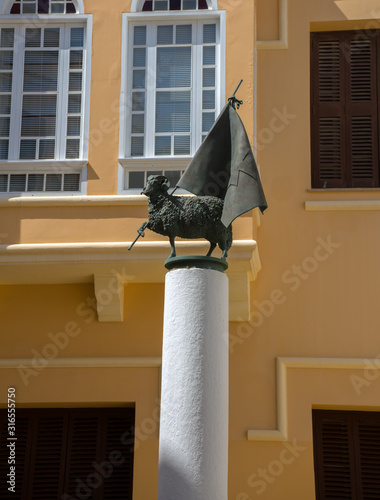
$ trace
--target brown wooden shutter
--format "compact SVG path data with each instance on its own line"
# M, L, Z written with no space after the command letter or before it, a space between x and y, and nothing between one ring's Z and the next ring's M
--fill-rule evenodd
M69 420L68 443L68 458L66 466L65 483L64 492L75 498L80 498L82 494L88 499L97 499L98 488L88 487L87 480L90 474L97 472L92 465L93 462L100 464L101 460L101 446L104 436L102 436L102 424L100 416L99 409L91 410L73 410L70 414ZM97 476L94 476L94 484L96 484ZM92 484L90 479L90 485Z
M134 455L133 444L122 445L121 438L126 431L130 436L134 423L134 412L126 413L115 410L107 415L104 423L105 443L105 456L108 461L112 455L115 459L112 476L105 479L101 498L112 500L132 500L133 470L133 461Z
M347 187L374 187L378 185L378 137L377 114L377 78L376 65L377 41L375 37L369 38L357 37L357 32L344 42L348 54L343 54L347 59L347 126L348 130L347 151Z
M312 186L316 188L351 187L374 187L379 185L378 164L377 83L377 47L379 35L375 29L370 35L358 37L358 32L345 32L311 33L311 128L312 156Z
M25 500L57 500L77 498L84 498L94 500L132 500L133 464L133 444L124 445L121 440L124 432L133 437L134 429L134 408L94 408L90 409L16 409L17 457L17 495L7 491L6 475L9 471L7 442L7 410L0 410L0 473L0 498L5 500L19 498Z
M311 112L312 121L311 128L313 187L317 188L324 187L341 187L346 174L345 168L346 164L346 151L344 146L346 133L345 111L346 89L344 83L345 67L341 52L342 37L341 33L323 34L312 33L311 38L311 101L312 105Z
M380 499L380 417L379 413L368 413L364 416L359 413L355 414L355 425L356 429L355 438L359 458L358 463L358 481L359 497L366 500L375 499Z
M28 498L35 500L59 500L63 488L64 472L64 465L66 457L67 431L67 415L63 414L61 410L39 410L35 413L29 412L30 417L32 420L32 441L29 474Z
M313 411L314 441L314 451L316 474L316 492L318 500L327 499L345 499L352 500L356 499L355 492L354 475L355 471L354 452L351 440L352 433L351 424L346 415L337 415L332 412L319 412Z
M368 500L380 498L380 414L376 412L362 412L313 410L314 466L315 470L316 500L338 499L351 500Z
M87 499L100 500L105 499L132 500L133 464L133 445L124 446L121 440L124 433L133 434L134 408L125 408L123 409L110 409L72 410L70 415L68 452L69 458L66 468L65 493L74 497L78 497L78 493L85 495Z

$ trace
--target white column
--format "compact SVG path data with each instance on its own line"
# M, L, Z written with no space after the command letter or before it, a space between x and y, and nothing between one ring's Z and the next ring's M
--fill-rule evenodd
M195 267L170 270L166 276L164 326L161 408L159 451L159 500L227 500L228 452L228 279L222 271Z

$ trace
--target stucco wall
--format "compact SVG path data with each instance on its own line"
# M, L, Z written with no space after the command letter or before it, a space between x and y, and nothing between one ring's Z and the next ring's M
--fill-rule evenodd
M230 404L229 499L234 500L302 500L314 498L311 408L379 409L379 366L365 362L380 356L378 344L380 268L377 263L380 245L380 211L359 211L351 203L345 211L306 211L305 201L377 201L380 191L310 191L310 116L309 43L310 29L365 29L373 8L379 10L378 2L315 0L288 0L288 49L257 50L257 157L269 206L257 235L262 269L251 286L251 322L230 322ZM160 371L155 360L161 356L163 301L163 284L132 284L125 287L123 323L99 323L93 311L94 287L90 284L80 283L65 285L0 286L1 359L32 358L50 342L49 333L56 334L74 321L82 333L70 338L66 348L59 350L57 358L119 357L151 359L152 367L91 367L44 368L24 381L17 367L0 369L1 403L4 407L7 386L16 385L19 405L101 405L136 404L139 436L135 460L134 500L149 500L157 495L158 434L157 411ZM130 11L130 1L112 0L112 7L102 0L86 0L85 12L93 15L93 40L88 195L115 195L117 190L121 40L121 13ZM146 206L36 206L4 204L0 208L0 244L131 241L139 224L146 219ZM245 101L240 113L253 144L255 122L254 67L254 2L245 0L219 0L219 8L227 11L226 96L234 90L240 78L245 79L238 96ZM279 9L276 2L257 1L257 39L269 42L280 35ZM240 218L234 226L235 239L251 239L257 232L252 215ZM247 431L269 430L265 440L247 441ZM277 413L289 423L280 443ZM299 359L275 366L278 357ZM332 358L331 363L323 363L320 358ZM278 394L286 395L284 400L277 401ZM159 239L147 233L147 240Z

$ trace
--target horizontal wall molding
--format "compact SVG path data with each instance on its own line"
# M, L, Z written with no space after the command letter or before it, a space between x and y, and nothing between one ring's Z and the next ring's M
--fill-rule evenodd
M380 200L351 200L347 201L305 201L305 210L308 211L380 211Z
M119 158L118 160L122 167L131 169L136 168L147 168L153 170L157 170L164 169L162 170L173 169L171 170L180 169L186 169L193 157L185 158L172 157L164 158L156 158L134 157L129 158ZM144 16L145 19L145 13Z
M143 195L125 195L121 196L117 195L106 195L102 196L36 196L0 197L0 207L5 207L9 208L14 207L83 207L104 207L127 206L148 205L148 198Z
M162 363L162 357L93 357L85 358L80 358L62 358L48 359L44 369L49 368L160 368ZM14 358L4 359L3 357L0 361L0 369L16 369L20 367L35 367L36 358Z
M277 371L277 421L278 429L270 430L247 430L247 437L248 441L288 441L288 405L287 382L287 371L294 368L301 369L310 369L361 370L367 369L370 363L372 369L376 369L380 370L380 364L379 359L371 359L327 358L286 358L279 357L276 359Z
M279 31L279 40L267 40L269 41L256 40L256 48L260 50L269 50L288 49L288 0L279 0L279 17L278 21Z
M39 171L48 172L54 169L64 172L80 172L82 168L87 166L88 164L87 160L45 160L42 162L37 160L23 161L0 161L0 172L28 172ZM27 197L31 197L30 193L28 193Z
M123 321L124 287L118 284L143 283L164 283L166 271L164 264L170 253L170 241L143 241L136 244L132 251L128 251L131 242L104 242L25 244L0 245L0 285L25 285L30 284L39 285L93 283L95 287L95 295L101 297L104 293L113 298L106 307L102 304L98 309L100 321ZM230 299L230 321L249 320L250 294L250 283L254 281L261 268L261 264L256 240L235 240L229 252L227 275L231 278ZM176 242L177 255L206 255L210 244L205 241L184 240Z
M138 283L164 282L166 271L163 264L170 254L170 241L143 241L136 244L132 251L128 251L131 242L98 242L22 244L0 245L0 284L35 284L86 283L93 282L93 276L97 274L120 274L124 281ZM261 268L261 264L256 240L235 240L229 252L228 262L229 266L227 273L235 273L248 272L250 282L254 281ZM205 241L184 240L176 242L177 255L205 255L209 247L209 243Z
M137 243L135 249L135 253L127 251L132 242L100 242L54 243L18 244L4 245L0 245L0 263L5 262L7 257L10 259L14 258L18 261L27 260L29 256L34 256L33 260L45 262L50 257L53 261L62 260L72 260L72 254L77 260L80 255L84 255L89 259L91 255L105 252L112 261L112 256L123 258L129 256L131 260L139 259L145 254L155 254L161 251L167 258L166 253L170 246L169 241L147 241ZM253 253L257 248L257 244L255 240L235 240L231 249L231 257L236 257L241 253ZM188 251L201 251L209 248L209 243L202 241L197 241L190 240L176 242L176 248ZM161 256L156 258L160 260Z

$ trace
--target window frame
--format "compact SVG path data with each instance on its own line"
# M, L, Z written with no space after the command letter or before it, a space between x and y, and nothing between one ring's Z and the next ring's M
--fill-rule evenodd
M54 472L50 479L50 489L55 488L60 498L72 498L74 478L78 475L80 480L84 480L96 471L93 464L109 461L115 451L120 451L120 457L124 458L123 462L115 461L115 465L123 468L124 476L114 475L103 476L101 482L95 485L87 484L91 489L91 498L100 499L107 494L103 491L109 488L120 489L120 482L126 486L125 497L132 499L133 491L134 447L134 430L136 418L135 404L115 407L88 407L50 408L20 408L16 410L16 426L19 418L19 433L18 438L19 454L16 465L18 473L16 488L20 491L22 498L30 497L32 493L38 493L46 486L42 478L46 468L45 457L52 459ZM0 435L2 456L5 457L7 440L7 409L0 409ZM75 459L79 448L84 447L88 457L79 466ZM44 438L46 432L55 445L60 441L60 448L53 448ZM92 421L92 432L83 434L83 427ZM123 445L121 438L128 432L128 445ZM4 469L6 461L2 461L0 468ZM8 485L2 484L2 490L6 489Z
M123 14L122 29L122 58L121 67L122 73L121 88L120 111L119 159L118 194L125 194L129 195L140 194L141 189L125 189L125 173L131 170L162 170L162 165L168 170L184 170L191 160L192 155L179 156L150 156L136 157L126 156L130 126L128 118L128 97L130 72L129 67L130 51L129 42L133 26L137 24L150 24L155 25L172 23L177 24L185 24L200 21L205 23L215 21L217 26L219 41L216 46L216 59L217 63L216 80L216 118L225 103L225 71L226 49L226 11L210 10L184 11L147 12L129 13ZM196 122L201 121L201 116L196 116ZM192 105L194 110L194 101Z
M340 474L336 483L344 481L349 485L352 499L362 499L368 484L373 478L366 478L367 484L363 481L362 471L369 464L364 462L367 450L361 450L368 445L367 439L361 440L360 429L360 424L374 422L377 426L380 422L380 411L335 410L312 409L313 440L314 474L316 500L324 500L327 490L331 491L331 474L333 471L335 477ZM334 422L335 427L343 422L346 426L347 435L345 440L342 432L335 435L335 449L334 454L331 454L331 445L326 451L327 457L326 461L323 452L326 445L327 438L323 440L323 431L326 431L326 426L323 430L323 421ZM342 460L343 456L345 459L345 470L349 472L349 483L347 481L347 475L343 469ZM337 458L336 444L339 440L339 447L340 459ZM339 459L339 468L335 465ZM327 432L332 433L332 426ZM325 480L327 476L329 479L328 484ZM329 469L329 473L325 473L325 469ZM379 427L379 437L380 435L380 425Z
M131 13L142 12L142 9L145 2L145 0L132 0L131 9ZM206 0L209 6L209 10L214 10L214 11L218 9L217 2L217 0ZM203 13L206 10L202 10ZM170 11L165 11L168 12L172 12Z
M372 100L378 100L374 107L376 116L372 116L364 110L366 105L371 105L370 100L351 99L350 73L352 61L342 50L344 44L346 48L353 42L360 42L363 38L354 30L329 30L310 32L310 135L311 147L310 156L311 190L344 190L349 191L357 189L380 189L380 61L375 65L371 76ZM317 100L319 93L319 67L321 60L319 59L318 44L322 41L339 41L340 101L330 100ZM322 178L320 173L322 164L319 160L321 155L321 144L320 125L318 119L332 120L340 118L340 147L341 159L340 170L341 178ZM372 136L370 144L372 150L373 166L372 177L360 178L354 178L353 151L352 137L354 132L352 126L354 120L362 116L372 120ZM377 61L376 54L380 55L380 29L371 29L365 38L371 42L371 57ZM332 140L333 134L328 138Z
M4 14L5 15L10 14L10 11L13 5L15 0L5 0L4 4L3 5L0 9L0 14ZM84 14L84 9L83 0L72 0L76 5L78 11L76 15ZM27 15L23 14L21 14L16 16L21 16L25 17ZM51 15L55 15L53 14L49 14L49 18ZM38 15L38 17L42 17L42 15ZM68 15L70 14L66 14L64 15ZM16 15L12 15L13 17Z
M85 195L87 190L87 168L89 144L89 116L90 112L91 66L92 28L92 15L78 14L41 14L23 15L8 14L0 16L0 25L8 27L20 25L26 28L29 23L34 27L60 27L69 25L73 27L77 25L85 28L84 58L83 67L82 109L81 124L82 125L80 159L68 159L62 158L43 160L20 160L14 159L0 160L0 173L31 173L35 171L43 173L80 173L80 186L79 191L35 192L1 192L0 197L29 196L62 196ZM60 131L64 125L64 121L67 115L63 114L57 121L57 129L56 134L57 140L63 140ZM18 103L16 113L21 114L21 103ZM14 1L7 4L8 11ZM18 130L17 134L19 139L22 130ZM81 5L76 2L80 13ZM12 91L12 106L14 100Z

